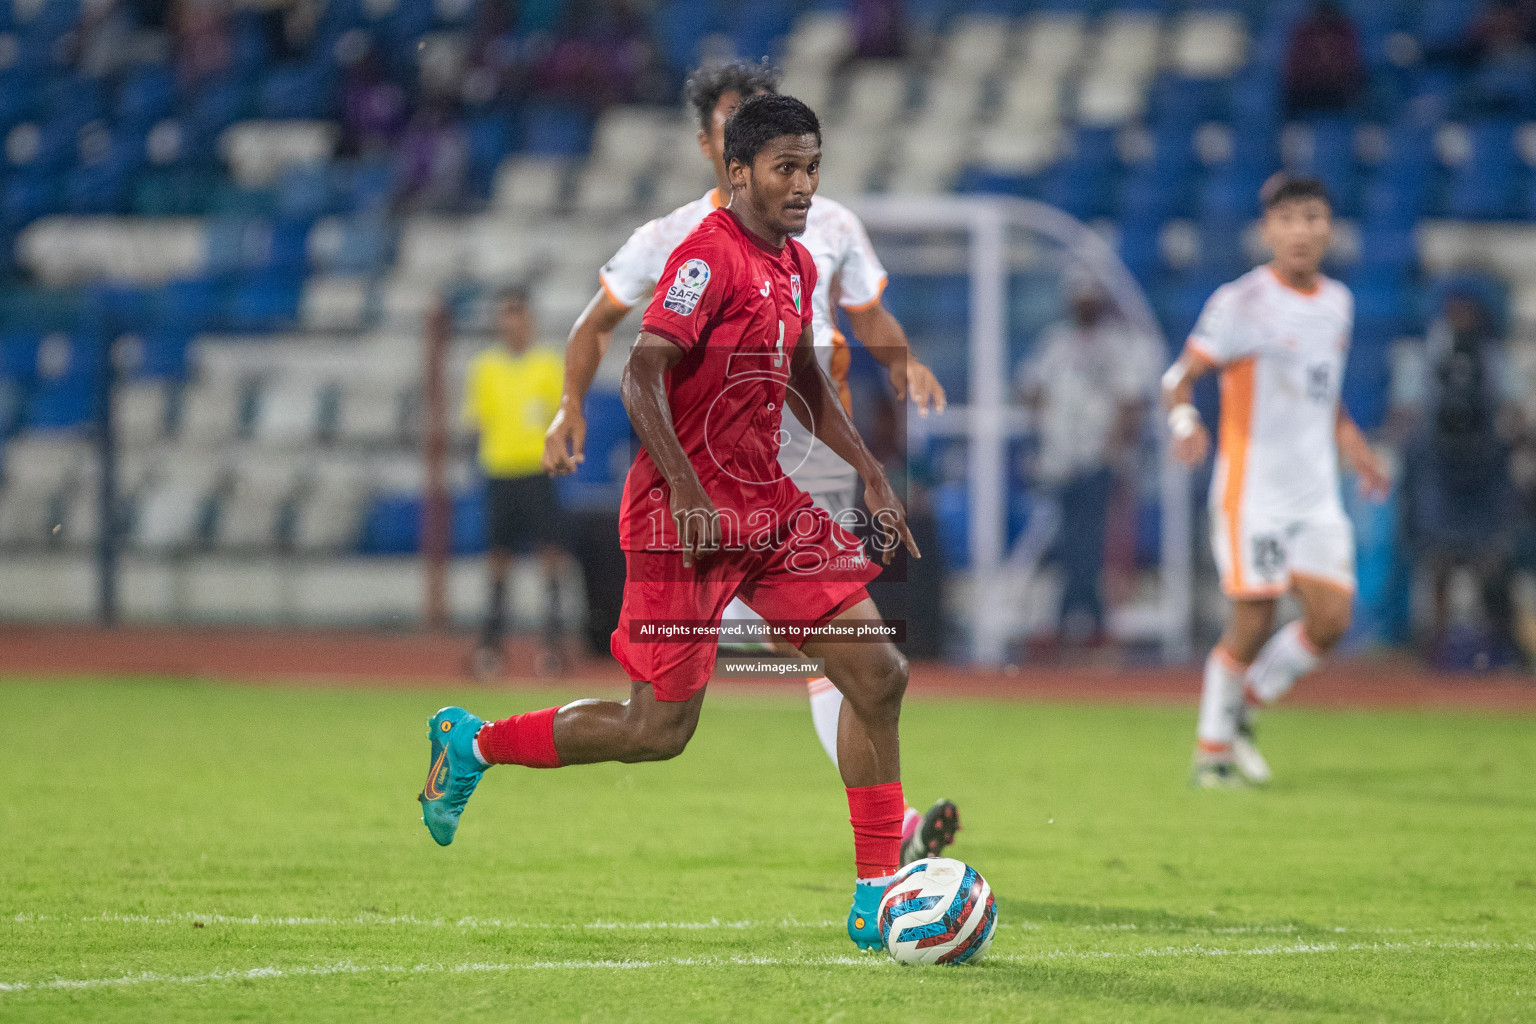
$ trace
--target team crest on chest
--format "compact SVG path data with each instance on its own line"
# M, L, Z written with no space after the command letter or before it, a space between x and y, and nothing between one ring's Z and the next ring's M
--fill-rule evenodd
M792 297L797 313L801 312L802 294L801 277L798 273L790 275Z
M710 267L703 260L695 258L687 261L677 271L674 282L669 288L663 303L663 308L682 315L690 315L694 310L708 283L711 273Z

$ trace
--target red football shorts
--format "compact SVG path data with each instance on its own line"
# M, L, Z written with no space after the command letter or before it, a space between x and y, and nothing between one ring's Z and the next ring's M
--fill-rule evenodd
M768 623L825 624L866 598L865 585L879 575L880 567L862 555L862 546L818 508L814 510L820 535L796 537L769 551L721 551L686 569L679 551L626 551L626 581L619 621L611 637L611 652L633 680L651 682L658 701L685 702L706 685L714 669L719 638L712 634L696 639L646 639L639 635L645 623L717 623L733 597L738 597ZM821 552L844 552L823 558Z

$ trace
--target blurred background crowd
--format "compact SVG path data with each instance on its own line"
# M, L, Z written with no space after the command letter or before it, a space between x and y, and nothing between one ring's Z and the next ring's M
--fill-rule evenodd
M769 55L826 122L828 195L1002 194L1040 200L1085 221L1112 244L1149 298L1168 345L1180 345L1209 292L1262 259L1253 230L1259 185L1278 168L1321 177L1334 197L1339 236L1328 269L1354 289L1358 313L1344 401L1360 424L1398 459L1392 501L1352 507L1361 540L1359 644L1412 645L1447 667L1511 664L1536 649L1536 137L1536 2L1517 0L612 0L2 0L0 7L0 554L0 618L90 618L95 607L92 551L106 523L123 539L122 614L145 620L373 623L420 621L414 567L421 522L421 318L441 300L457 323L452 382L494 328L494 297L505 284L526 285L542 339L556 345L597 287L596 270L638 223L700 196L712 181L679 100L683 78L702 60ZM1116 487L1142 446L1155 371L1129 383L1054 371L1080 347L1136 348L1153 368L1173 351L1103 319L1100 299L1063 292L1046 328L1024 316L1016 326L1017 403L1038 419L1041 449L1017 488L1054 487L1073 511L1052 547L1059 598L1040 626L1079 642L1115 632L1103 609L1156 562L1157 502ZM630 441L610 363L592 400L587 465L558 492L596 623L614 560L607 523ZM958 404L967 401L964 275L907 277L895 266L885 300ZM937 542L931 607L966 569L965 471L940 446L912 452L914 506ZM456 427L452 550L466 560L484 549L483 513L467 435ZM1092 451L1052 449L1052 389L1073 388L1109 401ZM119 445L113 508L103 511L93 431L108 378ZM454 617L470 621L482 590L468 561L449 580ZM543 588L529 583L513 603L513 621L543 622ZM871 433L895 410L871 398L862 414Z

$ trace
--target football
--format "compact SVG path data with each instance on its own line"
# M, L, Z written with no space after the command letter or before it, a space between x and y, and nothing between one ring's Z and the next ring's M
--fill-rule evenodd
M976 869L958 860L947 858L926 858L905 866L896 876L879 903L878 930L884 946L893 958L906 964L972 964L984 956L993 938L997 923L996 903L989 885Z

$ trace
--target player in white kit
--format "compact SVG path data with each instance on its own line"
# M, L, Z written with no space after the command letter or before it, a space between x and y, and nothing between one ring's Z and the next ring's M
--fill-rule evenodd
M1278 699L1317 665L1348 629L1355 587L1354 535L1340 498L1338 461L1341 454L1368 494L1385 494L1387 479L1374 453L1339 401L1353 322L1353 296L1345 286L1319 272L1332 235L1331 207L1325 188L1316 180L1277 176L1264 185L1262 232L1274 259L1213 293L1182 353L1164 377L1164 398L1176 456L1189 466L1204 462L1211 439L1191 401L1193 381L1211 371L1220 372L1221 405L1216 464L1210 491L1211 543L1223 589L1232 601L1232 616L1205 664L1193 782L1206 788L1268 782L1270 769L1252 741L1251 707ZM1297 596L1303 617L1271 635L1277 598L1289 590Z
M731 62L705 66L691 75L686 88L688 103L700 119L699 150L715 167L717 186L698 199L639 227L599 273L600 288L572 329L566 355L565 385L560 407L546 435L544 468L554 476L573 472L583 459L585 428L582 405L614 330L635 304L649 300L674 248L731 193L723 156L724 122L746 96L777 91L778 73L765 63ZM910 395L921 416L945 407L944 391L930 370L913 356L902 328L880 301L887 277L856 214L832 199L815 196L801 241L816 262L817 284L812 300L815 353L848 407L851 394L845 384L849 352L835 320L834 303L848 314L857 338L888 369L899 401ZM826 446L816 442L794 416L784 416L780 464L793 481L834 518L855 508L858 474ZM903 829L903 862L935 854L951 843L960 823L955 804L942 799L922 815L909 807ZM820 677L808 680L813 722L822 746L836 765L837 734L843 698L828 678ZM754 612L734 600L725 619L756 619Z

